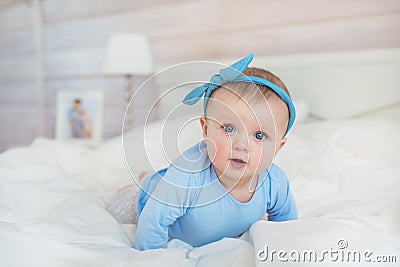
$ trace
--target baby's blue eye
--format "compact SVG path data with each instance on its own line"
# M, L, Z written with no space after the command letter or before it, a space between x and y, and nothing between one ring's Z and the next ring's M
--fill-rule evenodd
M255 138L259 140L263 140L267 137L266 136L265 134L261 132L258 132L254 134Z
M223 128L225 132L229 133L233 133L235 130L233 126L231 125L223 125Z

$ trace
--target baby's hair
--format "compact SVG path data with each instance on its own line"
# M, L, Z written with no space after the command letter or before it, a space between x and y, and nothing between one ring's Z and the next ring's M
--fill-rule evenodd
M256 100L260 100L260 91L264 95L265 99L269 99L272 95L279 96L273 91L269 87L252 83L240 83L230 82L232 83L227 83L222 86L228 89L239 97L248 99L249 101ZM289 97L291 97L289 92L286 86L281 79L271 72L260 68L250 67L243 72L243 75L250 76L258 77L266 80L273 83L279 87L287 93Z
M242 82L230 82L221 86L229 90L241 98L244 98L251 102L252 101L260 101L260 91L264 96L267 101L271 96L275 96L279 98L279 96L272 90L269 87L252 83ZM248 67L243 73L243 75L250 76L258 77L266 80L273 83L279 87L287 93L289 97L291 97L290 93L286 86L281 79L271 72L260 68ZM210 98L212 98L215 91L211 94Z
M273 83L279 87L287 93L289 97L291 97L290 93L287 88L285 84L283 83L281 79L271 72L264 69L252 67L249 67L242 73L247 76L252 76L261 78ZM273 91L268 88L268 87L260 85L257 85L264 95L268 94L268 92Z

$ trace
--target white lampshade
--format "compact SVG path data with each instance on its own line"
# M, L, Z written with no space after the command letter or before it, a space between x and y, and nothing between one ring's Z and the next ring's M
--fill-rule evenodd
M148 75L153 73L154 68L149 45L145 35L134 33L119 33L111 36L107 47L103 69L104 73L112 75Z

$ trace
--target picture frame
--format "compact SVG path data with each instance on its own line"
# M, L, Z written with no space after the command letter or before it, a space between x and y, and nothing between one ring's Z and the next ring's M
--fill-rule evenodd
M103 128L103 110L104 96L102 91L98 90L63 90L58 92L57 97L56 130L56 140L60 141L71 142L79 144L84 144L95 148L102 140Z

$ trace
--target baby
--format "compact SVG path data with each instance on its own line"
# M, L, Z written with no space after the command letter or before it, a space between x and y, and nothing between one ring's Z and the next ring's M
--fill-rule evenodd
M182 103L192 105L204 97L204 115L200 120L204 140L187 150L167 168L163 169L152 175L143 179L137 201L137 228L134 238L133 247L140 250L166 248L170 238L179 239L193 246L201 246L228 237L237 237L249 229L252 224L259 220L267 213L268 220L273 221L293 220L297 218L297 211L288 180L284 172L272 162L274 157L286 142L286 135L294 122L295 110L288 91L283 82L273 74L265 70L256 68L247 68L253 57L253 53L249 56L222 70L211 78L210 82L191 91L184 99Z

